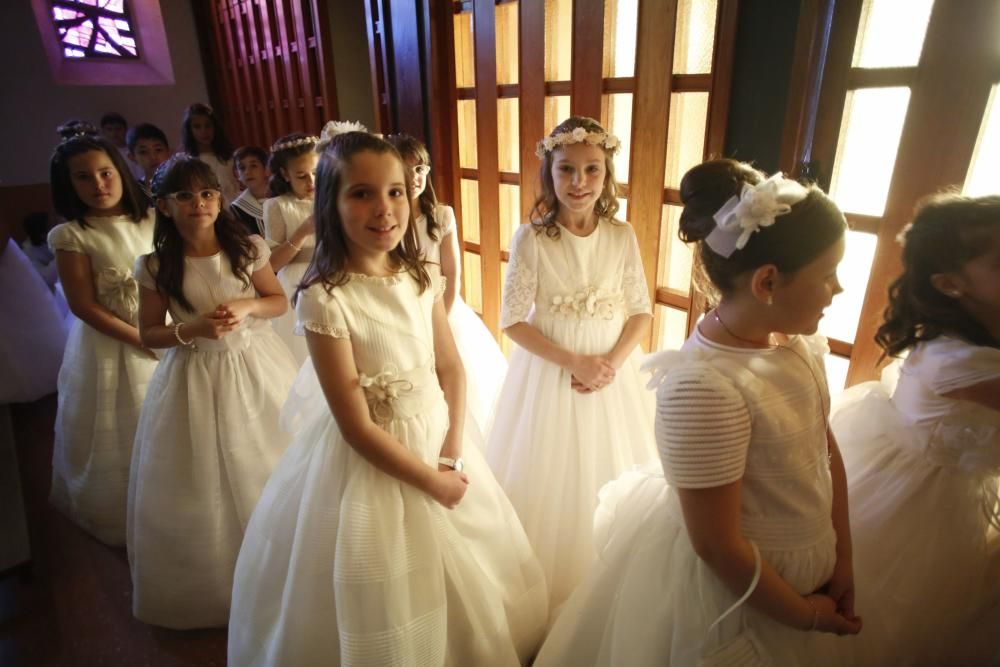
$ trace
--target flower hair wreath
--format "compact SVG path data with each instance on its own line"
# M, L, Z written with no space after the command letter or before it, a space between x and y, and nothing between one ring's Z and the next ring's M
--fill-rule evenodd
M271 148L271 152L274 153L295 148L302 146L313 145L319 141L319 137L313 136L308 136L284 142L274 144Z
M562 146L584 142L590 145L602 146L614 155L620 150L620 141L617 136L606 132L590 132L581 126L570 130L546 137L537 144L536 155L543 160L546 154Z

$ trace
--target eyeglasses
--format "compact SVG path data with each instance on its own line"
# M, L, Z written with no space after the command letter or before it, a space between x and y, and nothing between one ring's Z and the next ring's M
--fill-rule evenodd
M182 204L192 204L198 199L210 203L217 201L221 198L221 191L213 189L206 189L198 192L186 191L180 191L165 195L165 198L172 199Z
M431 169L430 165L420 164L412 167L411 170L414 175L427 175Z

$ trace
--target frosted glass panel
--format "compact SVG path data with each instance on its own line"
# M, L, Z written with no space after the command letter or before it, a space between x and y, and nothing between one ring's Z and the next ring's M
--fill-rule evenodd
M657 278L656 284L687 294L690 293L693 258L693 247L682 242L678 237L679 219L682 210L680 206L663 205L660 232L660 245Z
M495 6L495 29L497 84L516 84L518 80L518 2L511 2Z
M704 155L709 93L671 93L666 156L665 187L679 188L680 181L687 170L703 161Z
M480 240L478 181L461 178L460 185L462 208L462 224L463 240L478 244Z
M1000 181L998 177L1000 173L1000 105L996 102L998 86L994 85L987 104L981 129L964 188L964 194L971 196L979 196L1000 194Z
M521 223L520 202L520 187L515 185L501 183L499 187L499 211L500 233L500 245L502 250L509 250L510 241L514 232Z
M716 24L717 0L680 0L678 7L677 26L674 45L673 70L674 74L698 74L711 72L712 58Z
M500 171L513 172L519 172L519 98L501 98L497 100L498 146L498 159Z
M853 67L864 68L878 68L916 66L919 60L934 0L864 0L853 59Z
M848 231L846 235L846 251L837 271L839 281L844 291L833 299L832 305L826 309L824 317L820 321L819 332L826 336L850 343L854 342L863 302L867 288L878 237L871 233Z
M849 359L828 353L825 357L825 367L831 399L834 399L842 393L845 387L850 363Z
M621 148L613 159L616 180L620 183L627 183L629 179L629 163L632 125L632 115L633 93L622 93L602 96L602 108L603 112L602 125L619 138Z
M617 200L619 207L617 212L615 216L616 219L626 221L628 220L628 200L625 198L618 198Z
M473 16L471 12L455 14L454 21L455 60L456 78L456 87L475 87L475 76Z
M886 201L910 94L909 87L855 89L847 93L830 191L831 196L844 211L881 217L884 212Z
M634 75L635 66L638 0L605 0L604 49L604 77L630 77Z
M570 96L547 96L544 100L544 130L546 135L550 133L552 129L570 115ZM544 137L538 137L538 141Z
M545 60L544 65L546 81L568 81L571 77L572 28L572 0L545 0ZM539 0L527 0L535 2Z
M671 349L679 349L687 338L687 328L688 312L658 304L655 308L656 325L659 332L656 351Z
M457 100L459 154L459 163L462 168L476 169L478 164L477 145L476 100Z
M482 311L481 259L477 254L470 252L463 252L464 298L467 304L476 312L481 315Z

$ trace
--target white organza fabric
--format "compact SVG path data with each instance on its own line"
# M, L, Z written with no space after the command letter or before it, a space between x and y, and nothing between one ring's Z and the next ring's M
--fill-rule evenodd
M566 603L534 665L692 666L702 664L775 665L838 664L836 656L824 646L830 637L789 628L743 603L712 629L712 624L742 596L729 590L692 548L675 488L706 488L742 479L742 531L783 579L802 595L812 592L828 580L834 568L836 537L831 520L832 488L823 415L828 401L822 363L823 341L815 338L794 338L788 345L795 351L730 348L707 341L696 331L679 352L662 353L650 361L663 380L658 390L656 431L663 469L653 463L626 474L604 487L594 523L598 562ZM718 660L728 655L736 662ZM818 389L814 375L824 384Z
M55 425L51 502L85 530L110 546L125 545L127 492L133 442L140 408L157 361L137 348L104 335L74 317L58 378L58 409ZM138 286L132 274L136 258L152 250L153 213L137 223L123 216L86 218L87 228L74 221L57 225L48 236L52 250L81 253L89 257L97 301L132 327L137 324Z
M238 561L229 628L229 660L232 665L516 665L526 662L541 642L547 615L545 579L511 506L485 464L470 420L463 448L470 485L458 508L448 511L424 493L376 469L345 440L325 401L311 360L300 371L283 414L283 422L295 431L294 439L268 483L250 523ZM319 284L304 290L297 308L301 329L350 340L374 421L428 465L435 467L449 425L448 408L433 369L432 305L440 290L423 291L407 276L380 278L352 275L349 282L328 292Z
M868 382L851 388L842 394L834 408L831 423L845 460L849 489L858 613L864 617L864 632L850 639L850 662L860 665L899 665L994 664L1000 655L1000 542L996 539L1000 521L997 493L1000 470L1000 412L972 402L946 397L947 392L1000 378L1000 350L972 345L957 338L941 337L915 347L900 368L898 382ZM992 613L992 629L977 637L969 632L977 617Z
M508 363L495 339L480 318L462 299L458 293L448 317L458 350L466 370L467 412L476 422L482 432L487 434L499 392L508 368ZM415 220L421 249L427 261L439 264L441 243L451 243L446 237L457 232L453 208L441 204L434 212L439 226L437 242L429 236L425 215Z
M515 345L488 441L487 458L518 514L546 574L553 612L568 596L593 562L592 521L600 487L635 465L654 459L653 398L639 372L638 347L618 371L614 383L593 394L580 394L571 388L571 373ZM591 236L579 237L562 228L559 240L524 224L514 235L503 298L501 324L504 328L526 320L558 346L583 354L608 354L617 342L629 316L650 312L650 303L634 231L625 223L602 219Z
M144 622L176 629L224 626L228 620L234 568L246 525L265 483L291 438L279 428L279 414L296 373L295 360L266 320L249 317L236 329L218 340L195 338L193 347L173 347L166 352L151 381L138 423L129 486L127 546L133 587L133 614ZM174 322L189 322L227 301L256 297L252 283L247 286L232 271L228 258L220 253L210 257L186 257L183 290L195 310L187 312L171 299L169 312ZM268 267L269 249L260 236L253 236L258 256L251 271ZM147 270L145 258L138 259L135 270L141 285L155 290L154 276Z
M0 334L0 404L34 401L55 391L67 337L66 327L53 293L22 250L12 239L8 239L6 248L0 256Z
M267 243L273 248L287 241L313 212L313 199L299 199L291 192L286 194L265 200L263 207L263 218ZM287 296L291 300L307 269L315 250L315 237L311 236L302 242L302 249L276 274ZM308 356L308 350L304 338L294 334L296 320L294 308L290 307L286 314L274 319L273 324L275 330L292 353L300 367Z

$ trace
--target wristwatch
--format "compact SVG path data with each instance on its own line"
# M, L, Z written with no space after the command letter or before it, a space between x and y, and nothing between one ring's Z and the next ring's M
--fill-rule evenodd
M453 458L441 456L438 460L439 464L449 467L458 472L463 472L465 465L463 458Z

